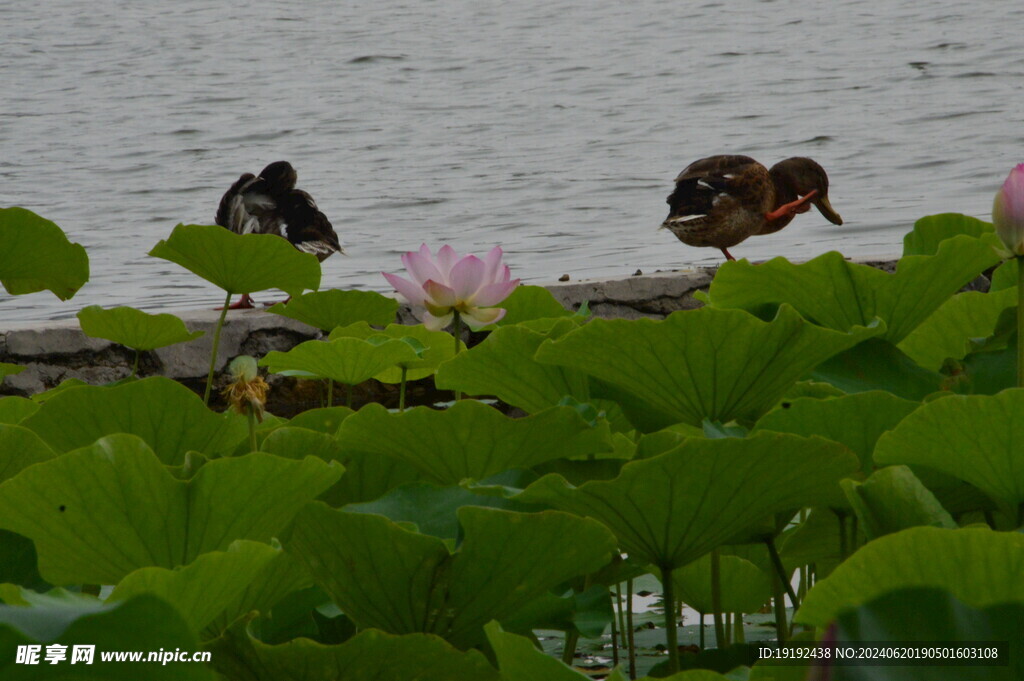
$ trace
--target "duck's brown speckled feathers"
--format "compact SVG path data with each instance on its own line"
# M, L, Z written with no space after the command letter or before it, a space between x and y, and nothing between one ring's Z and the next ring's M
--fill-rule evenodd
M699 247L715 247L721 249L728 259L733 259L727 249L756 234L765 234L780 230L790 222L796 213L805 212L812 203L833 223L841 224L842 220L832 209L828 201L828 179L823 169L809 158L792 158L778 163L769 170L750 157L737 155L718 155L699 160L688 166L675 180L676 188L667 200L670 207L669 215L661 225L686 244Z
M242 175L222 197L215 218L216 224L223 226L238 234L275 234L287 239L299 250L314 254L321 262L335 252L344 252L333 227L308 193L295 187L298 175L288 162L278 161L269 165L257 176L247 173Z

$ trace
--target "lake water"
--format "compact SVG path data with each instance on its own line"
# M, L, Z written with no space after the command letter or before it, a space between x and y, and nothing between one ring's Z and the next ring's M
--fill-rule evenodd
M158 4L123 0L0 3L0 206L23 205L54 221L90 252L92 279L73 300L62 303L46 292L13 299L0 291L0 323L72 316L84 304L132 305L152 311L215 306L218 291L177 266L145 254L179 222L211 223L220 196L239 174L285 158L334 224L350 254L324 262L323 286L388 290L380 270L400 271L399 254L424 242L479 253L501 243L516 276L532 282L650 272L720 262L719 251L686 247L659 226L674 176L692 160L716 153L745 153L769 164L792 155L810 155L828 169L832 203L846 223L836 228L812 210L776 235L751 239L732 249L736 257L806 259L832 248L851 256L897 256L903 233L922 215L950 210L988 218L993 194L1013 165L1024 160L1024 2L934 0L903 4L880 0L681 2L677 1L483 0L340 2L257 0L242 5L185 0Z

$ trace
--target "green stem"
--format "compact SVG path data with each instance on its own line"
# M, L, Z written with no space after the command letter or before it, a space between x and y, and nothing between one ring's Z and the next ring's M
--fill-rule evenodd
M1024 256L1017 256L1016 260L1018 272L1017 291L1017 298L1018 302L1017 309L1017 387L1024 387Z
M716 549L711 552L711 588L712 610L716 639L716 648L723 647L725 639L725 631L722 619L721 594L721 579L720 556L719 551Z
M456 310L453 317L453 333L455 341L455 356L457 357L461 351L461 343L462 323L461 314ZM461 390L456 389L454 395L456 401L463 399Z
M137 377L140 361L141 350L136 349L135 354L133 366L131 376L133 378Z
M350 409L352 408L353 401L354 397L354 385L346 385L346 407Z
M247 409L249 436L250 452L258 451L259 448L257 443L256 434L256 425L257 421L255 412L251 404Z
M734 627L733 632L733 642L740 644L745 643L745 634L743 624L743 617L742 613L735 613Z
M404 413L406 404L407 369L406 365L401 365L401 376L399 398L399 411Z
M839 540L840 560L845 561L848 556L848 551L846 531L846 517L844 513L837 513L836 514L838 518L839 528Z
M784 591L779 580L772 580L775 621L777 633L777 640L784 643L788 638L788 631Z
M699 616L699 647L702 651L706 648L705 633L704 612L698 612Z
M632 608L634 591L634 581L632 577L627 580L626 615L626 630L629 665L629 675L630 679L636 679L636 662L634 632L635 631Z
M562 658L562 662L568 666L572 666L578 641L579 635L578 631L573 630L565 633L565 643Z
M661 571L661 577L663 593L666 635L666 643L669 657L667 674L672 675L679 671L678 635L677 631L675 590L672 578L672 568L662 566Z
M204 395L204 403L208 407L213 383L213 377L216 365L217 356L220 340L221 332L231 299L231 293L229 292L226 297L225 302L216 326L214 335L209 368Z
M613 618L613 667L618 665L619 653L619 644L616 640L615 633L616 622L622 649L626 649L626 626L623 605L621 583L616 583L614 587L615 609L616 618Z
M328 407L333 407L334 380L329 378L327 382L327 398L326 402Z

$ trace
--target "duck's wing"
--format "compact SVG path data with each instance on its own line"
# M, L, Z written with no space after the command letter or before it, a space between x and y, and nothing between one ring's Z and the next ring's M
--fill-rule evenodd
M215 217L215 223L237 233L242 234L251 231L254 218L245 208L243 192L256 178L252 173L245 173L227 190L221 199Z
M266 181L261 177L246 173L241 176L222 197L215 218L216 224L223 226L238 234L261 233L272 233L284 236L280 219L276 214L276 203L267 190Z
M299 251L314 254L321 262L335 252L344 252L334 228L328 219L318 208L313 198L303 190L292 190L288 195L288 202L283 202L282 211L284 222L283 230L287 238Z
M666 199L671 211L664 224L690 222L706 218L724 197L739 200L746 200L751 192L751 179L763 175L767 178L767 172L763 166L750 157L738 155L720 155L701 159L689 165L675 178L676 188Z

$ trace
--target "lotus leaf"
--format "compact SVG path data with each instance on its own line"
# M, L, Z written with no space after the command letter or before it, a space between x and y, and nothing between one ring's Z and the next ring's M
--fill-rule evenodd
M89 262L85 249L79 244L70 242L64 233L56 224L24 208L0 208L0 241L4 246L0 253L0 281L9 294L15 295L32 293L43 290L49 290L61 300L69 300L89 280Z
M281 289L292 296L298 296L305 289L317 290L320 283L320 266L315 256L298 251L286 240L271 234L236 234L218 225L188 225L178 224L167 240L162 240L150 251L149 255L174 262L231 294L252 293L273 288Z
M731 438L715 440L689 439L678 448L652 458L626 463L615 480L589 482L575 488L558 475L546 475L514 498L527 503L541 503L599 520L615 532L624 552L664 569L677 569L756 526L770 515L836 498L839 480L858 469L856 457L844 446L821 439L763 432L748 439Z
M973 237L981 237L986 234L995 236L992 223L958 213L944 213L921 218L915 222L913 230L905 235L903 241L903 255L933 255L937 253L940 245L943 241L963 234ZM999 243L996 239L993 243Z
M860 527L869 540L894 532L916 526L931 526L955 529L957 524L935 497L906 466L890 466L875 472L863 482L844 480L842 486L860 522Z
M236 541L224 551L213 551L200 555L190 564L172 569L160 567L145 567L131 572L120 581L108 598L108 602L122 600L144 593L150 593L158 596L175 607L193 631L200 631L209 624L232 603L240 599L245 589L278 553L268 545L250 541Z
M793 621L798 623L824 627L843 611L860 606L889 591L909 587L932 587L944 589L968 605L979 608L1001 603L1024 602L1024 582L1020 579L1024 566L1024 535L1016 533L999 533L984 529L943 529L931 527L916 527L875 539L862 547L834 570L828 577L817 582L807 594Z
M534 359L537 350L546 339L559 337L577 326L568 320L562 320L545 333L514 326L500 328L489 335L485 341L441 366L435 379L438 388L463 390L466 394L483 395L494 395L506 403L520 408L529 413L535 413L555 405L567 395L588 402L589 392L587 375L580 370L540 363Z
M15 396L0 397L0 423L13 425L18 424L39 409L39 405L31 400L26 398Z
M525 468L557 458L580 456L612 450L607 423L592 427L571 407L557 407L520 419L509 418L490 406L471 400L461 400L444 412L420 406L402 413L390 413L381 405L369 404L343 422L338 434L338 441L346 452L402 460L424 472L434 481L443 485L456 484L467 478L479 480L513 468Z
M28 607L0 606L0 646L13 652L0 660L0 675L7 681L23 681L58 678L52 672L59 670L59 679L76 680L134 681L143 677L149 681L212 681L213 675L204 664L175 664L163 665L150 662L101 662L100 652L130 650L145 651L172 650L197 651L197 638L174 608L156 596L144 594L115 604L104 604L94 601L53 601ZM13 653L17 645L43 645L38 665L18 664ZM44 661L45 646L53 643L66 645L67 659L55 669ZM86 644L96 646L93 664L70 664L72 646Z
M342 451L337 441L329 435L309 429L290 426L274 429L260 444L260 451L291 459L300 460L307 456L313 456L326 461L333 461L340 460Z
M672 313L664 321L597 319L555 341L542 344L535 355L538 361L583 371L654 404L680 421L699 426L705 418L724 423L738 418L755 419L772 407L797 379L825 359L883 331L883 326L856 327L848 333L818 327L805 321L790 305L781 305L773 322L764 322L743 311L708 308Z
M399 340L393 340L378 344L357 338L340 338L327 342L316 340L304 342L286 352L270 351L258 362L262 366L267 366L270 372L299 371L349 385L355 385L368 380L386 369L402 362L410 362L417 359L415 351L408 345Z
M305 428L330 435L335 435L343 421L354 412L346 407L337 406L307 410L295 416L287 423L291 426Z
M502 625L510 630L528 634L536 629L575 632L586 638L599 639L608 628L615 616L608 587L604 584L597 584L582 592L571 590L562 598L551 592L542 595L503 621Z
M374 329L363 322L334 329L330 336L330 340L346 337L362 338L385 337L400 340L410 338L424 347L422 354L411 360L403 361L396 366L390 367L373 377L377 380L386 383L399 383L402 379L401 366L407 369L406 381L416 380L432 375L440 364L454 357L455 353L453 339L451 335L442 331L430 331L422 325L413 325L392 324L382 329Z
M300 637L282 645L267 645L249 634L245 622L240 622L229 629L222 638L207 645L213 654L212 663L215 669L228 678L250 681L414 681L499 681L498 673L477 650L459 651L435 636L415 633L397 637L374 629L365 630L340 645L324 645Z
M203 552L226 549L235 539L267 541L289 522L296 510L330 486L341 475L342 467L310 457L298 462L263 453L206 462L189 482L176 480L143 441L132 435L116 434L103 438L93 445L29 467L0 486L0 526L33 539L38 552L40 573L52 584L114 584L131 571L148 566L171 568L190 563Z
M25 366L10 363L0 362L0 384L6 376L18 374L25 370Z
M872 338L850 349L831 357L815 368L810 375L814 380L827 382L848 393L884 390L906 399L918 401L942 388L945 377L935 372L922 368L890 342L876 338Z
M1024 500L1024 467L1021 463L1024 422L1020 417L1024 410L1024 389L1010 389L993 396L951 396L924 405L879 439L875 453L875 461L880 464L919 464L948 474L972 484L998 502L1011 506L1014 512Z
M597 570L610 560L615 547L614 538L597 522L554 511L527 514L473 507L459 508L458 516L465 535L459 551L451 555L441 539L411 532L378 515L337 512L322 504L310 504L297 515L284 545L307 565L314 579L361 628L375 627L391 633L436 633L460 649L480 642L484 623L510 615L565 579Z
M394 322L399 305L395 299L370 291L329 289L331 290L309 292L293 298L288 303L279 303L269 308L269 312L299 321L326 332L338 327L360 322L383 326Z
M189 332L181 319L171 314L151 314L129 307L118 307L106 310L97 305L82 308L77 315L83 332L90 337L107 339L133 349L141 351L148 351L183 342L190 341L203 335L203 331Z
M35 547L31 540L19 534L0 529L0 554L4 557L0 564L0 585L5 584L17 585L39 591L45 591L51 587L39 574L37 566L38 562Z
M935 255L912 255L901 258L893 275L869 266L849 262L838 252L828 252L798 266L780 257L763 264L753 265L745 261L724 263L716 275L709 289L710 302L717 307L755 310L781 303L789 303L808 319L828 328L845 331L867 324L877 316L886 323L886 331L881 338L892 343L898 343L935 311L942 303L985 270L1000 262L1000 258L988 243L973 237L962 235L941 242Z
M822 399L801 398L783 402L781 406L770 412L758 421L754 432L763 430L791 433L804 436L817 435L844 444L857 454L862 463L862 470L869 475L874 468L872 454L878 437L895 426L905 417L919 407L919 403L903 399L886 392L870 391L836 398Z
M549 290L541 286L519 285L513 291L499 306L507 310L506 315L495 325L501 327L539 319L549 319L573 316L573 311L567 309L553 296Z
M62 391L46 401L38 411L22 421L21 425L34 431L59 453L89 445L102 436L117 433L131 433L143 439L166 465L181 465L186 451L193 450L212 456L230 452L245 436L245 419L216 414L205 407L201 399L183 385L165 377L152 377L114 387L84 386Z
M1017 259L1011 258L996 268L992 276L989 292L998 292L1009 288L1015 290L1017 285L1017 279L1018 275L1017 268Z
M720 555L721 612L744 613L754 613L759 611L772 595L772 583L770 575L748 560L732 555ZM709 553L673 572L677 599L701 613L713 612L711 584L711 558Z
M502 681L535 681L541 679L545 681L586 681L589 677L569 667L560 661L540 651L529 638L504 631L497 621L491 621L485 627L487 639L497 659Z
M16 425L0 424L0 483L18 474L22 469L35 463L52 459L56 454L35 432Z
M342 462L345 467L345 474L338 483L319 499L337 508L349 504L367 502L380 498L391 490L410 483L430 481L428 474L410 465L404 460L368 453L356 452L347 454Z
M836 647L854 646L865 641L902 643L908 641L933 642L1011 642L1005 650L1008 665L958 666L944 663L938 666L919 664L899 666L832 666L832 678L838 681L1016 681L1024 677L1024 663L1020 654L1019 642L1024 640L1024 606L1018 603L995 605L980 609L967 606L947 592L937 589L914 588L897 590L884 594L853 610L841 614L836 621L834 636ZM818 665L827 669L829 664Z

